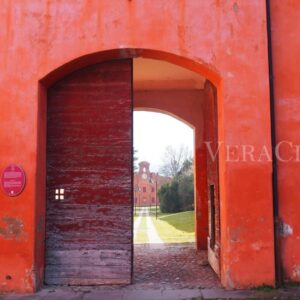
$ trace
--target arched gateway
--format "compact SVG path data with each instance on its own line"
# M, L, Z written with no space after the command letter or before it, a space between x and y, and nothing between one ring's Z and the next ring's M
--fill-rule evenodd
M163 93L162 99L153 101L147 104L147 98L140 92L135 94L139 98L133 105L133 65L131 59L119 59L87 66L71 73L49 87L47 94L47 196L46 216L46 260L45 283L53 284L122 284L131 282L132 273L132 208L133 204L132 183L132 109L142 106L162 108L171 114L175 112L194 127L196 137L195 158L196 163L195 176L196 241L199 249L207 249L207 237L209 241L209 262L219 275L220 230L218 160L212 161L209 156L201 157L199 153L203 152L204 139L212 141L215 152L217 137L212 135L218 129L213 120L217 117L217 112L210 113L217 94L205 97L208 89L205 85L202 90L190 91L191 95L186 91L177 99L168 97L168 93ZM210 222L208 227L208 204L209 202Z

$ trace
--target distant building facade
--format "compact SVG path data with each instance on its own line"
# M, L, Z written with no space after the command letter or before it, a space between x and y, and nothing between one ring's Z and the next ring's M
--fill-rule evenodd
M150 206L154 205L159 204L159 200L157 192L162 185L167 183L171 181L171 178L159 175L159 174L150 171L150 163L145 161L139 162L139 169L134 175L134 202L136 206Z

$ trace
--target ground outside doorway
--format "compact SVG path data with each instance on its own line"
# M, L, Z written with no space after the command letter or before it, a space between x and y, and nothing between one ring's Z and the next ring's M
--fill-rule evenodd
M153 288L173 288L182 289L187 288L191 289L196 288L205 288L220 287L219 280L208 264L206 251L197 251L192 243L187 243L185 244L175 244L161 245L157 244L143 245L135 245L135 251L134 274L134 285L138 287Z
M191 289L204 288L220 287L219 280L207 262L207 251L196 251L194 240L194 211L189 211L172 214L163 214L154 207L142 207L135 209L134 226L134 285L138 287L159 289L162 288L176 288L180 289L187 288Z

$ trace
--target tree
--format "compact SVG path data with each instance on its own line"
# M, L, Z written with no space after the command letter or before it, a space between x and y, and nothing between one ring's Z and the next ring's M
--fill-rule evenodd
M194 158L190 157L186 159L183 163L181 168L177 174L177 176L181 176L194 174L193 173L193 159Z
M137 154L138 150L134 149L133 152L134 150L133 165L134 163L133 168L134 172L138 170L138 165L137 164L138 158Z
M160 208L162 212L167 213L171 213L190 210L194 210L194 186L193 163L192 157L185 159L180 168L172 178L171 183L166 184L162 186L158 192L159 200L160 198Z
M161 212L166 213L174 213L180 211L180 202L178 192L178 181L175 180L170 183L164 185L159 189L158 194L160 201L160 208Z
M184 175L179 177L178 182L178 194L180 201L181 211L192 210L194 209L194 178L193 174L189 175Z
M166 147L165 152L163 158L163 163L161 167L160 168L160 173L164 175L170 177L176 177L184 165L185 161L190 160L191 160L191 156L187 147L184 147L182 144L179 148L175 148L170 145Z

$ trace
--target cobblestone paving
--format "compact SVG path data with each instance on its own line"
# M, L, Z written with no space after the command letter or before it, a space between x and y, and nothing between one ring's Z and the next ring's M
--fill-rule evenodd
M207 261L207 251L197 251L191 243L186 244L181 244L149 245L135 245L134 251L134 285L142 285L146 287L157 288L165 287L184 288L204 288L221 287L218 278L209 265Z
M186 244L153 244L135 245L134 270L133 284L125 286L96 286L92 287L86 286L47 286L35 294L29 295L8 294L0 296L0 300L59 300L69 299L76 300L170 300L193 299L202 299L202 291L206 291L210 297L212 292L211 288L216 288L217 292L220 286L218 278L207 263L207 251L196 251L193 244L188 243ZM221 295L217 294L218 298Z

